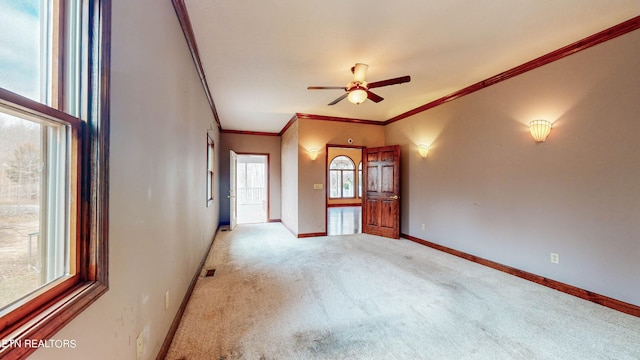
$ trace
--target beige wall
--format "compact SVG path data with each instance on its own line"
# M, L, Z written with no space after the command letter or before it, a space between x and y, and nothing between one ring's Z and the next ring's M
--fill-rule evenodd
M334 199L328 198L326 202L330 205L349 204L361 204L361 199L358 195L358 166L362 159L362 149L345 148L335 147L328 148L327 165L327 172L329 171L328 167L331 161L337 156L344 155L349 157L354 163L356 171L355 174L355 184L356 188L355 193L355 198L343 199ZM327 187L326 192L328 197L329 192L329 188L328 179L327 180Z
M331 121L323 121L304 119L299 119L299 137L298 150L299 160L298 164L299 168L298 176L299 230L300 234L326 233L326 214L325 210L326 198L326 155L325 144L342 145L349 145L348 139L352 139L352 145L371 147L385 145L384 126L370 125ZM315 161L310 160L307 151L312 148L322 149ZM314 184L323 184L323 190L314 190Z
M206 206L206 171L207 129L216 128L186 43L170 1L137 0L113 2L110 171L109 275L109 291L55 335L55 339L76 340L76 349L40 349L33 354L32 359L105 359L136 359L136 337L142 332L144 347L143 359L155 359L180 304L218 225L219 190L215 189L215 203L210 208ZM169 291L169 308L165 311L165 294ZM219 135L215 129L212 134L217 146L219 142Z
M640 306L640 220L640 81L640 31L635 31L459 99L387 126L387 144L402 144L402 232L411 235ZM527 122L540 118L555 122L553 129L546 143L536 144L528 133ZM420 142L433 145L427 159L418 157L417 146ZM560 264L551 264L551 252L559 254Z
M230 150L240 153L260 153L269 155L269 200L270 204L269 209L268 220L280 220L281 216L281 137L277 136L266 136L228 133L221 133L220 160L220 193L222 194L220 204L220 222L228 224L230 220L229 215L230 211L228 195L229 193L229 172Z
M281 167L282 190L281 194L282 202L282 213L281 220L284 226L288 228L294 235L298 235L298 224L299 220L298 215L298 175L299 171L298 158L298 123L297 121L292 124L282 136L281 143L282 144L281 151L282 166Z

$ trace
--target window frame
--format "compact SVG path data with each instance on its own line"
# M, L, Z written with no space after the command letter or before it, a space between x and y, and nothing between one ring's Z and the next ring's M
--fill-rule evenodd
M56 123L65 127L69 132L68 138L71 142L67 147L69 163L69 198L68 202L69 210L69 234L70 251L73 255L78 253L78 240L79 230L77 226L80 214L78 204L79 195L78 191L79 187L75 186L81 180L79 171L81 168L79 152L72 150L79 148L82 136L83 121L65 113L34 101L0 88L0 106L5 113L31 119L38 118L44 121ZM77 254L73 264L70 258L70 266L74 273L63 279L55 280L48 284L45 284L43 290L37 295L19 305L0 318L0 330L17 322L27 314L36 310L66 290L73 283L77 282L79 266Z
M211 206L214 201L214 172L215 148L215 144L213 139L210 134L207 134L207 182L206 186L207 198L207 207Z
M358 192L357 196L358 198L362 198L362 177L363 173L362 166L363 168L363 163L364 162L360 161L357 168L358 175L357 178L357 182Z
M71 177L70 186L70 242L74 256L70 260L76 268L75 274L66 279L45 287L46 290L0 318L0 338L4 343L4 347L0 347L0 358L24 359L38 348L24 345L24 340L45 340L51 337L108 290L108 170L109 148L111 17L111 0L81 0L79 12L83 29L80 38L82 70L80 74L79 90L82 95L79 117L70 115L64 111L67 105L60 79L66 79L65 59L59 59L64 50L56 53L58 58L52 59L57 69L52 90L53 96L51 107L0 87L0 103L10 110L29 114L63 124L71 131L70 158ZM65 16L67 7L65 0L54 0L55 9ZM66 40L62 33L51 34L57 45L64 47ZM59 25L62 30L68 23L64 18Z
M336 155L329 163L329 180L333 171L339 173L339 196L331 196L331 183L329 186L329 199L335 200L336 199L353 199L357 198L357 192L355 188L357 187L356 171L357 171L354 161L349 156L345 155ZM344 184L344 172L349 172L353 174L353 181L354 185L353 196L344 196L343 188ZM353 165L353 169L332 169L332 165L337 158L344 157L348 159L351 163Z

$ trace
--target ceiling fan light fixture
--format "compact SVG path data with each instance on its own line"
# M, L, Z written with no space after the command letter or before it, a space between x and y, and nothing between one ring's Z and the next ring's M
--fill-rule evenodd
M363 102L367 99L367 92L361 88L357 88L355 89L350 91L348 95L348 100L352 103L358 105Z
M340 89L346 91L342 95L328 104L330 106L334 105L347 98L352 103L357 105L368 99L377 104L385 99L380 96L368 90L371 88L375 88L405 83L410 81L410 75L369 83L365 79L368 68L368 64L356 63L351 69L354 76L353 80L345 86L310 86L306 88L309 90L313 90Z

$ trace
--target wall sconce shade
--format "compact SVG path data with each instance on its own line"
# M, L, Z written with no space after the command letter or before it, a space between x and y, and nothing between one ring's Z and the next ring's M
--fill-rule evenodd
M308 150L308 153L311 160L314 161L316 160L320 149L314 148Z
M544 142L548 136L552 127L552 123L546 120L532 120L529 125L529 129L532 136L536 142Z
M429 150L429 146L424 144L419 144L418 147L418 151L420 155L422 158L426 158L428 154Z

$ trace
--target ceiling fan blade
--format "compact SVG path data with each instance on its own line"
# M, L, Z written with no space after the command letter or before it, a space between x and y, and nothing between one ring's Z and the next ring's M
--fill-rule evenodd
M334 105L336 104L347 97L348 95L348 93L346 93L336 99L327 105Z
M315 90L334 89L341 89L346 91L347 89L346 87L342 86L343 87L335 86L310 86L306 89L311 90Z
M411 79L410 76L404 76L400 77L386 80L369 83L367 86L369 89L374 88L392 85L399 84L407 82L410 82Z
M373 93L369 91L367 91L367 98L372 101L376 103L378 103L383 100L385 99L381 97L380 96Z

